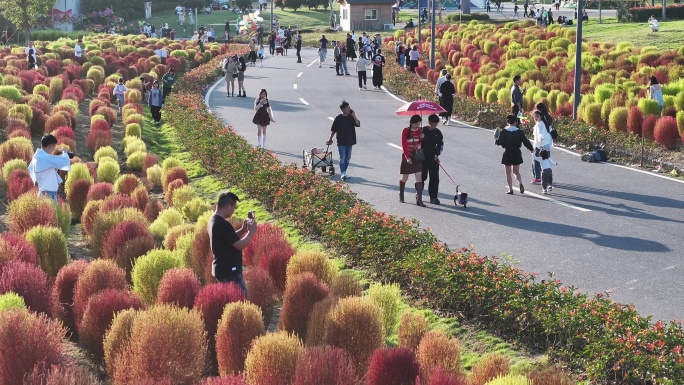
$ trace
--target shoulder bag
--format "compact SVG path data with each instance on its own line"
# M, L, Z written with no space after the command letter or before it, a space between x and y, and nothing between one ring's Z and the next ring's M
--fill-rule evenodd
M411 158L412 162L421 162L425 160L425 156L422 148L415 148L412 154L411 153ZM409 129L409 135L411 136L414 146L415 147L416 145L415 136L414 138L412 134L410 128Z

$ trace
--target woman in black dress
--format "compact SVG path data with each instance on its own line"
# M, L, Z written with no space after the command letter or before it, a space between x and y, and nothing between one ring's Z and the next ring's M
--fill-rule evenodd
M253 123L257 125L258 133L258 147L265 148L266 138L266 128L271 122L276 123L272 115L272 111L268 99L266 89L261 89L258 97L255 101L255 107L256 112L253 118Z
M449 121L453 111L454 96L456 92L454 85L451 81L452 75L447 73L445 80L440 87L440 92L441 96L440 103L441 107L447 111L439 114L443 119L443 124L449 125Z
M357 57L355 47L355 42L351 36L351 34L347 34L346 44L347 52L347 59L351 59L353 62Z
M523 160L520 148L523 144L533 154L534 148L523 132L516 127L517 117L513 115L508 115L507 120L508 126L501 130L497 129L495 133L496 144L503 147L504 151L501 163L505 166L506 175L508 186L507 194L513 194L512 181L512 175L514 175L519 185L520 193L524 195L524 187L519 170L519 166L523 163Z

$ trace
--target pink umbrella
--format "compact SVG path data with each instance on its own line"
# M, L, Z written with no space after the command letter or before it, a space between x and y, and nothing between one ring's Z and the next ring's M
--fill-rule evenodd
M447 111L437 103L431 101L425 100L418 100L411 102L407 103L395 111L397 115L405 116L409 116L417 114L421 116L425 114L437 114L442 113Z

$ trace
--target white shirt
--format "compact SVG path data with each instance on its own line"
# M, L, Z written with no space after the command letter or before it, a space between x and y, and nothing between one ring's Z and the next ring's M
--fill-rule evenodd
M416 50L411 50L410 53L410 60L418 60L420 56L420 52Z
M75 57L82 57L83 51L79 44L76 44L74 49L75 53Z
M26 47L25 52L28 56L29 52L29 50L33 49L33 55L31 55L35 58L33 59L37 59L36 52L37 51L35 47L36 46L31 47Z
M352 39L356 42L357 41L357 37L356 33L354 33L351 35Z
M279 29L278 30L278 34L281 39L284 39L285 38L285 34L283 29L281 28Z
M440 88L442 84L446 81L446 75L439 77L436 83L435 92L440 96L442 95L440 91Z
M534 139L533 146L536 148L541 148L544 146L551 146L553 141L549 132L548 131L546 126L544 122L540 120L540 121L536 123L533 130L534 132Z
M356 64L356 71L366 71L370 63L363 57L359 57Z
M70 163L68 155L65 151L62 155L53 155L49 154L42 149L38 149L34 154L33 158L28 168L32 180L38 187L40 191L55 192L58 190L59 184L63 181L57 172L57 170L69 171L70 167Z
M557 163L552 159L551 158L543 159L540 157L534 155L534 152L532 155L533 160L539 162L543 170L544 169L551 169L553 165L557 165Z

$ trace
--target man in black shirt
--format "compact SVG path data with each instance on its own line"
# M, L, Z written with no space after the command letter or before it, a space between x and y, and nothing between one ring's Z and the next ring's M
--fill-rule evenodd
M356 118L355 113L351 108L348 102L343 100L340 106L342 113L335 118L331 127L331 134L329 140L325 143L330 146L333 142L333 137L337 134L337 142L340 161L339 160L342 181L350 178L346 173L352 153L352 146L356 144L356 133L355 128L360 126L360 121Z
M511 104L514 106L518 105L519 111L524 111L523 106L523 97L522 92L520 88L521 83L522 83L520 74L513 77L513 85L511 89Z
M207 226L213 258L212 269L212 274L218 282L234 282L241 286L246 298L248 293L242 273L242 250L246 248L257 229L257 224L253 212L249 212L248 219L244 220L242 227L237 232L227 220L232 216L237 206L239 199L236 195L227 191L219 196L214 214L210 219Z
M429 183L428 188L430 199L430 203L435 204L441 204L438 198L439 176L439 157L443 149L443 136L441 132L437 127L440 120L440 116L433 114L428 117L429 126L424 126L422 130L424 137L422 141L422 148L426 159L422 163L423 166L422 177L423 184L429 176Z

